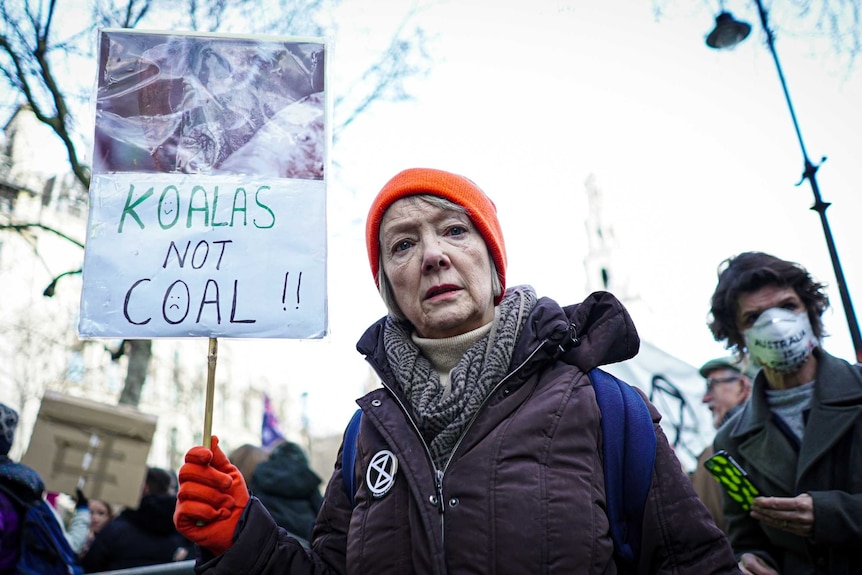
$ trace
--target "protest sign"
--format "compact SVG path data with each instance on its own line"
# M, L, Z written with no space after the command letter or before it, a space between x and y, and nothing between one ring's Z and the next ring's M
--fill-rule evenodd
M165 337L214 337L321 338L327 333L326 263L326 179L328 124L324 83L324 42L308 40L107 30L101 31L94 160L79 328L80 337L114 337L146 339Z
M156 417L127 406L108 405L47 390L43 398L27 451L21 461L36 470L44 481L47 489L51 491L73 494L83 481L83 490L89 497L137 508L146 471L146 463L156 426Z

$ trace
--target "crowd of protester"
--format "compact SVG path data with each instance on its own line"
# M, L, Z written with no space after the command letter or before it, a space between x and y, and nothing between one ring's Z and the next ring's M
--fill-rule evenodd
M54 519L73 554L67 563L71 573L96 573L194 559L195 546L176 529L173 519L177 498L177 476L173 470L144 466L140 500L136 507L122 507L101 499L85 497L86 484L72 495L48 490L39 474L31 467L10 459L9 453L18 424L18 411L0 402L0 575L10 575L18 572L26 505L40 499L48 503ZM280 524L300 538L308 539L320 505L320 478L310 469L307 458L297 444L282 440L269 449L247 444L231 452L236 462L244 467L249 485L254 485L267 501Z

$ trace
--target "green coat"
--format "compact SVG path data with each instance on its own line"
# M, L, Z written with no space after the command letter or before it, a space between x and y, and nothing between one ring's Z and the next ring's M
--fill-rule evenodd
M765 375L761 372L756 378L751 399L718 433L714 441L715 450L726 449L747 471L751 479L767 496L791 497L808 492L813 500L815 519L813 538L805 538L764 525L753 519L730 497L723 498L729 538L737 556L747 552L753 552L771 561L782 575L850 575L862 573L862 420L862 375L853 365L817 349L818 368L813 397L801 446L798 450L774 422L767 403Z

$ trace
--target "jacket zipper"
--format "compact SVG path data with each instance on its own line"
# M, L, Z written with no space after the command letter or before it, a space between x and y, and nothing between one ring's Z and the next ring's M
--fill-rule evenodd
M543 347L545 342L542 342L524 361L511 371L487 394L485 398L479 406L473 416L456 442L444 467L444 472L448 467L452 460L458 448L480 413L487 404L491 397L496 394L499 389L513 376L521 370L535 355ZM440 474L441 487L442 489L442 481L443 473Z
M438 512L440 516L440 525L441 547L445 548L445 504L443 494L443 480L445 473L460 445L480 413L487 404L492 396L513 376L519 372L546 344L549 340L545 339L515 368L503 377L486 396L456 442L442 470L438 469L434 463L432 454L417 425L411 416L409 411L399 396L394 391L386 380L375 367L382 384L390 393L403 412L423 446L429 463L434 473Z
M430 449L406 406L397 393L392 388L385 378L382 377L379 371L374 367L383 386L389 391L391 396L395 401L402 411L404 415L419 439L422 445L434 476L436 494L437 500L436 507L440 516L441 530L441 548L444 541L444 525L443 516L445 508L444 506L442 485L443 475L443 471L436 468Z

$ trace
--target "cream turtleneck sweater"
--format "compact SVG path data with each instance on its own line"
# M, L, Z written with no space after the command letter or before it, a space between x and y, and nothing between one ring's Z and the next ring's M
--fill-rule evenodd
M447 338L431 339L419 337L414 331L411 338L423 354L427 358L438 375L445 394L450 392L450 373L469 347L489 333L493 325L492 321L474 330L455 336Z

